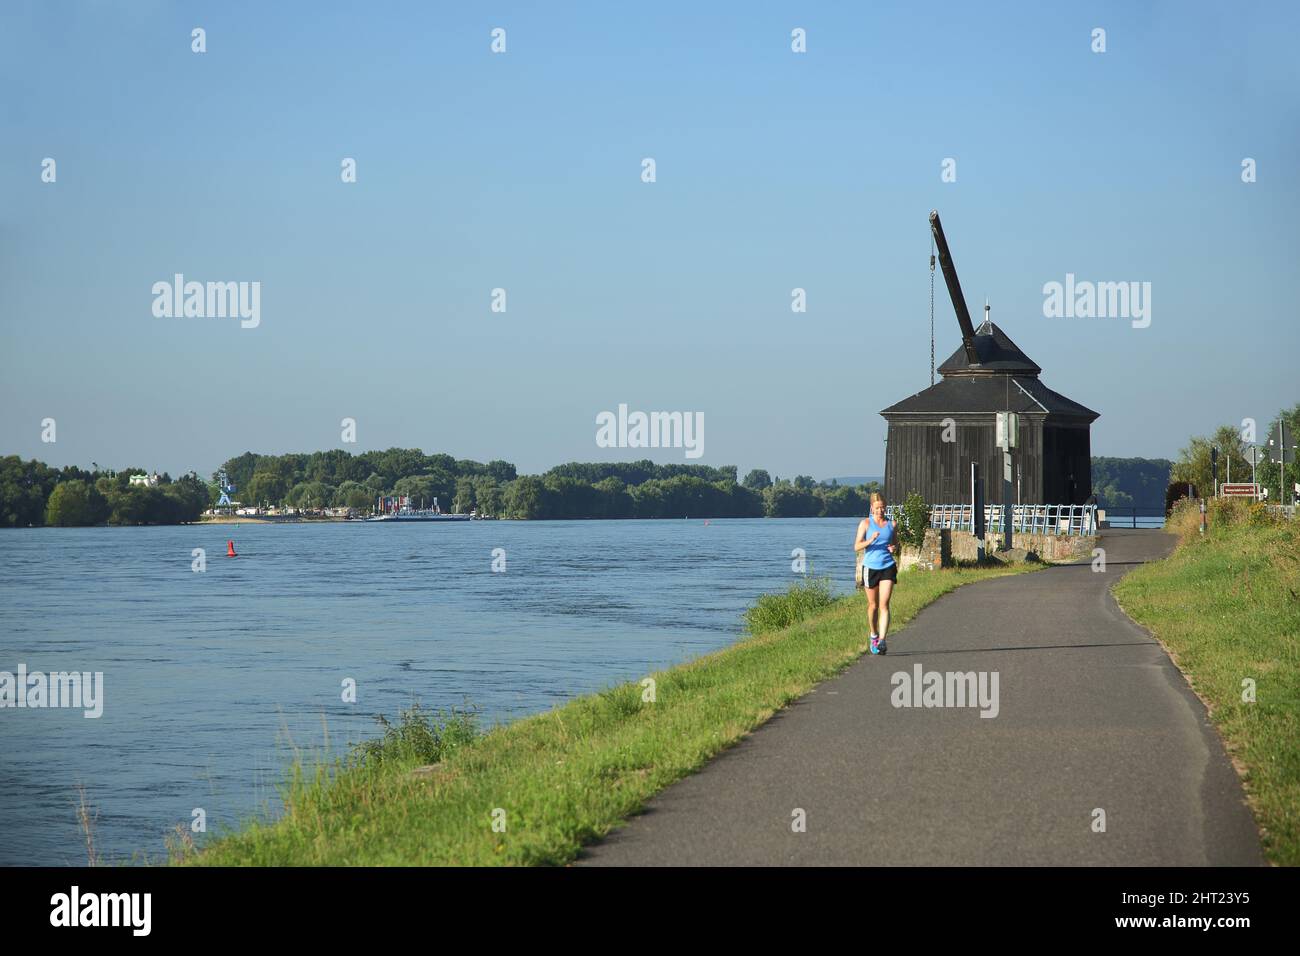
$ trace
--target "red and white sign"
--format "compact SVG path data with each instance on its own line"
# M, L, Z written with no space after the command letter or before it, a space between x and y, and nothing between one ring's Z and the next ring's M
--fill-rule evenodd
M1225 483L1220 485L1220 496L1237 496L1257 498L1259 495L1258 485L1251 483Z

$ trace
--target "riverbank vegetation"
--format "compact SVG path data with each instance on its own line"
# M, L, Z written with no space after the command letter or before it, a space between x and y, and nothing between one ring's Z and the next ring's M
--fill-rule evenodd
M1150 630L1163 645L1204 703L1243 779L1270 860L1281 865L1300 865L1300 523L1277 516L1263 505L1237 499L1210 500L1205 535L1201 535L1199 505L1187 499L1177 504L1166 526L1180 537L1172 556L1131 571L1115 587L1116 598L1127 613Z
M335 761L295 765L283 790L284 811L277 821L250 822L239 831L218 836L204 849L178 848L174 861L211 865L491 865L562 864L574 859L583 844L602 836L639 809L650 796L697 769L819 683L849 665L866 650L865 607L860 594L829 603L797 592L778 602L796 605L781 612L792 624L750 636L725 649L633 682L624 683L473 737L465 733L465 714L439 715L407 711L365 754L357 749ZM966 583L1028 570L1022 566L905 573L893 603L895 634L936 597Z
M1274 503L1293 500L1293 486L1300 481L1300 465L1293 450L1300 434L1300 402L1289 409L1281 409L1265 427L1247 418L1240 426L1228 424L1219 426L1210 435L1193 437L1181 451L1171 470L1169 481L1180 484L1190 484L1206 497L1214 496L1214 452L1217 448L1217 482L1250 483L1256 480L1267 492L1267 500ZM1279 424L1284 424L1284 440L1288 447L1285 465L1279 466ZM1251 447L1258 449L1252 457Z
M274 456L245 454L225 462L224 469L245 502L344 507L367 511L380 496L407 496L414 503L439 501L440 506L463 514L473 510L491 516L519 519L717 518L850 516L865 513L865 494L877 486L852 487L818 482L807 476L773 480L765 470L753 470L741 482L736 467L654 463L648 460L617 463L565 463L538 475L518 475L514 465L501 459L484 464L443 454L426 455L418 449L393 449L352 455L342 450Z
M1158 512L1165 507L1164 496L1173 463L1166 459L1094 457L1092 461L1092 486L1100 507L1111 509L1126 509L1133 508Z
M247 452L226 461L222 467L234 489L232 498L247 506L319 510L333 507L368 514L380 497L408 497L413 506L431 506L435 498L442 510L516 519L736 518L779 517L861 517L867 513L870 492L881 490L876 482L844 486L833 480L820 482L807 475L783 478L755 468L739 479L737 467L654 463L650 461L560 464L539 475L519 475L514 465L501 459L484 463L411 449L392 448L355 454L340 449L270 456ZM61 525L173 523L196 520L203 510L216 504L220 494L215 473L207 483L192 474L174 482L164 474L155 489L129 485L128 476L145 472L137 467L118 472L88 471L74 467L58 469L12 456L0 460L0 527ZM1157 481L1163 463L1132 459L1093 459L1104 502L1147 505L1149 485ZM51 513L50 504L56 485L76 481L85 484L62 491Z
M131 484L131 476L147 474L143 469L129 468L121 472L89 471L75 467L55 469L35 460L24 462L16 456L0 457L0 527L171 524L197 521L209 504L209 487L193 473L174 480L168 475L157 476L157 484Z

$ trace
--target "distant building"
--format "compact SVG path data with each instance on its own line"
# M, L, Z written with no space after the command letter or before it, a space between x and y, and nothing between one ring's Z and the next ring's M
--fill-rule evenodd
M1002 453L995 442L995 415L1002 410L1018 412L1021 425L1012 493L1021 503L1083 504L1092 493L1089 427L1098 413L1050 389L1039 380L1040 369L995 324L985 321L969 339L979 359L971 363L962 347L939 367L941 382L881 411L888 424L885 485L891 501L918 490L930 504L969 502L970 463L979 463L989 503L1002 503ZM945 421L955 426L946 432Z
M1091 495L1090 427L1098 413L1047 387L1039 378L1041 369L1000 329L989 320L987 303L984 323L974 329L937 212L931 212L930 221L939 260L962 334L962 345L939 366L940 382L880 411L888 424L884 485L888 499L898 502L915 490L930 504L970 503L971 464L979 465L988 504L1003 504L1003 453L996 441L996 420L998 412L1017 412L1020 424L1010 502L1083 505Z
M143 474L134 474L129 477L129 486L151 487L156 486L160 483L160 476L156 473L151 475Z

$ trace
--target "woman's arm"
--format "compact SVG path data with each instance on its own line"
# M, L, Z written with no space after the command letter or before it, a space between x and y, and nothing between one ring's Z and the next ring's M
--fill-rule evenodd
M898 536L896 520L891 519L890 524L892 533L891 538L891 543L887 546L890 554L893 555L897 553Z
M863 550L873 543L879 535L879 531L873 532L869 538L864 538L864 533L867 523L865 519L859 524L855 546L855 552Z

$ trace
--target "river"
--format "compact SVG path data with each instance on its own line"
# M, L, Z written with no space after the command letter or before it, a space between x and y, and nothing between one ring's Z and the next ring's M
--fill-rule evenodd
M82 789L94 819L95 848L107 863L158 862L165 858L164 835L202 809L209 834L279 810L278 786L294 751L342 753L348 743L378 734L375 714L393 715L416 699L427 709L474 704L484 726L548 709L564 701L724 647L741 637L741 614L764 592L782 590L796 579L793 550L802 549L812 573L829 573L841 592L852 588L854 518L645 521L300 524L9 530L0 532L0 671L102 673L102 716L87 719L82 708L0 708L0 865L85 865L87 852L75 809ZM344 702L345 681L355 681L356 702ZM226 558L226 540L234 538L238 558ZM198 548L205 550L205 570L194 570Z

